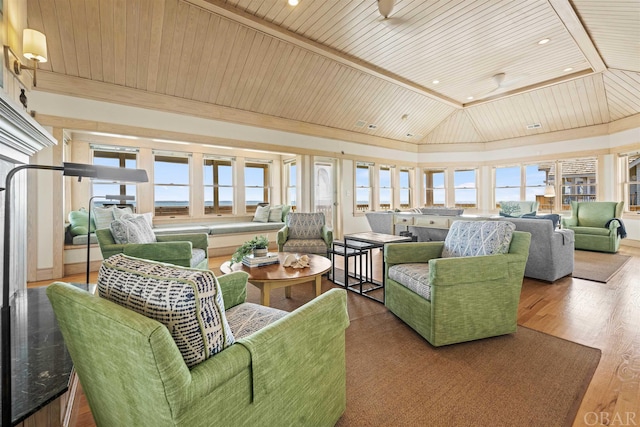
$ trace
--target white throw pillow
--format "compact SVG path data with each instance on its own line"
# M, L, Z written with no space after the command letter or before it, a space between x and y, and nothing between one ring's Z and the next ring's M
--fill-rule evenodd
M269 213L268 222L282 222L282 210L283 210L282 206L275 206L270 208Z
M147 221L143 216L135 216L130 214L123 216L120 220L115 220L111 223L110 228L112 234L115 242L119 244L142 243L153 243L157 241L154 233Z
M263 222L265 223L269 221L269 218L270 206L268 205L264 206L258 206L254 215L253 221L256 222Z
M96 229L102 229L109 228L111 223L114 219L114 206L110 206L108 207L94 207L92 210L92 217L94 221Z

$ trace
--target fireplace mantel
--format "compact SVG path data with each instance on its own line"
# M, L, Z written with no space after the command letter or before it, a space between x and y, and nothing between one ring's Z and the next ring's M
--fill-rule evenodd
M16 163L28 163L28 158L40 150L53 145L57 143L53 136L42 127L35 119L25 112L21 105L12 100L4 91L0 89L0 155L6 160L12 161Z

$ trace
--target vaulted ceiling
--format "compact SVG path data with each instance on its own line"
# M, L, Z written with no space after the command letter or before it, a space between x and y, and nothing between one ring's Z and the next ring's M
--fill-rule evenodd
M293 8L284 0L27 0L28 26L46 33L50 60L40 67L38 90L184 112L226 111L228 120L242 121L249 115L265 126L366 142L366 138L408 144L481 143L607 123L640 113L640 0L397 0L390 16L385 19L379 14L376 0L302 0Z

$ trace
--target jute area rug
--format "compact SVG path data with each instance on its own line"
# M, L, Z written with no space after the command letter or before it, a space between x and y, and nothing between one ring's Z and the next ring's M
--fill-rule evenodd
M575 250L574 255L574 270L572 276L578 278L605 283L611 279L632 257L625 255L586 251L579 250Z
M450 427L497 426L571 426L600 358L600 351L522 327L514 334L437 348L432 346L379 303L349 292L348 309L351 323L346 332L347 409L336 425L341 427L360 426L445 426ZM294 285L291 298L285 298L283 288L271 292L271 305L289 312L313 299L313 285ZM254 286L248 285L248 301L259 302L259 292ZM321 291L336 287L324 277Z
M354 320L347 330L346 344L347 354L347 409L336 426L571 426L600 358L601 351L522 327L515 334L437 348L433 347L388 311Z

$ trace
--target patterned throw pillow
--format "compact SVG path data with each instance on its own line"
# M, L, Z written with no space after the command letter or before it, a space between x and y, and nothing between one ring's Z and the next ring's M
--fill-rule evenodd
M269 221L269 214L270 208L269 204L264 206L258 206L254 215L253 221L256 222L265 222L265 223Z
M286 216L286 224L289 229L289 239L322 239L322 228L325 224L325 218L323 213L297 213Z
M117 220L112 221L109 227L115 242L119 244L138 243L152 243L157 241L155 234L145 218L142 216L135 216L131 214L128 214Z
M113 215L114 206L107 207L94 207L92 210L92 217L94 220L96 230L97 229L102 229L109 228L110 224L114 219L114 213Z
M475 256L501 254L508 253L515 225L511 222L505 221L455 221L450 228L444 243L442 258L452 257Z
M168 328L187 366L191 368L236 342L227 322L222 294L216 278L211 271L193 269L134 258L118 253L104 261L99 271L98 280L98 289L100 296L161 323Z

